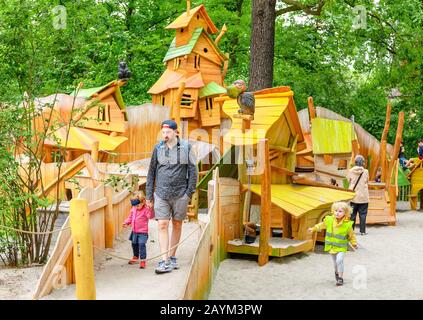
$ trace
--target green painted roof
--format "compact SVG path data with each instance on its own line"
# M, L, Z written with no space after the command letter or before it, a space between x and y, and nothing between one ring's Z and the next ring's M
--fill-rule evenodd
M163 62L173 59L177 57L186 55L191 53L199 38L203 30L203 28L197 28L193 33L193 34L188 44L177 47L176 46L176 36L173 40L168 51L165 56L163 60Z
M215 82L211 82L208 84L200 90L199 94L199 98L203 98L203 97L221 94L226 94L227 92L225 88L219 85Z
M111 81L105 85L98 87L82 89L76 92L75 90L69 95L79 97L88 100L95 94L116 83L116 81ZM121 110L125 109L125 104L121 93L120 86L117 86L116 90L113 94L114 97Z
M86 99L90 99L92 95L102 90L110 85L112 83L109 83L100 87L96 87L92 88L81 89L78 91L76 93L75 89L70 95L78 97L81 97Z
M329 119L319 118L314 118L312 121L311 129L313 149L313 154L327 154L350 153L352 152L352 140L356 139L355 133L353 130L352 123L350 122Z

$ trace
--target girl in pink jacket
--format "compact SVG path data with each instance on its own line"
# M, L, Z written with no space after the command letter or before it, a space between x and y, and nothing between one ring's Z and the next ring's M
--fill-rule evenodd
M128 264L133 264L137 263L139 258L141 259L140 264L140 268L145 268L146 264L145 260L147 255L146 248L146 243L148 239L148 225L149 219L154 218L154 211L150 208L145 205L145 196L143 192L139 191L139 192L134 194L130 199L132 207L128 218L124 221L123 226L124 227L131 225L132 231L129 239L132 243L133 253L133 257L129 260Z

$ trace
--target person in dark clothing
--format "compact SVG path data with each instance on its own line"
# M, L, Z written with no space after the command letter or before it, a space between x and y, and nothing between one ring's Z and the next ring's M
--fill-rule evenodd
M187 214L187 207L196 188L197 178L197 170L195 157L191 145L186 141L179 138L177 134L177 125L175 121L171 120L167 120L162 123L162 132L163 140L154 147L147 178L146 189L146 198L147 206L152 207L154 206L155 218L158 222L160 251L163 257L155 271L158 274L169 272L179 268L176 256L177 245L181 236L182 223ZM168 229L170 220L172 220L172 232L170 244L171 250L169 252L169 234Z

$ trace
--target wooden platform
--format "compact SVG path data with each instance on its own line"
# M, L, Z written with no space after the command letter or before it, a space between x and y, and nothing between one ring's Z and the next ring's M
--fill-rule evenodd
M312 250L313 246L313 240L295 240L286 238L272 237L269 240L269 255L276 257L281 257L290 255L301 252L306 252ZM259 237L257 237L255 242L250 244L245 244L242 240L238 239L231 240L227 242L227 252L234 253L249 254L254 255L258 255L259 251Z
M384 188L373 189L369 188L369 205L367 217L366 224L372 224L395 223L396 220L395 217L390 214L390 208L389 199L385 192ZM356 223L359 223L359 218L357 216Z

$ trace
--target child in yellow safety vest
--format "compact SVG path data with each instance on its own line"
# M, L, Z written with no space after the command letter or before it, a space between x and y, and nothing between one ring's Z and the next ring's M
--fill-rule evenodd
M343 264L345 253L348 248L349 241L354 248L358 248L354 232L352 227L353 223L350 219L351 208L346 202L335 202L332 206L332 215L326 216L322 222L307 230L310 232L319 232L324 229L326 229L325 244L324 250L330 254L334 263L335 271L336 285L339 286L343 285L344 262Z

